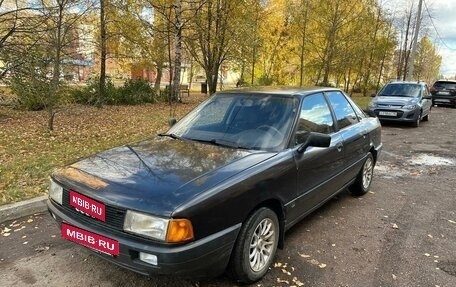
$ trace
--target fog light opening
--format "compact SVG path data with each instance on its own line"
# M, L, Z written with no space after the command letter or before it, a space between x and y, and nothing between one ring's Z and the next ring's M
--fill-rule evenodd
M140 260L149 264L157 266L158 264L158 260L156 255L140 252L139 254L139 258Z

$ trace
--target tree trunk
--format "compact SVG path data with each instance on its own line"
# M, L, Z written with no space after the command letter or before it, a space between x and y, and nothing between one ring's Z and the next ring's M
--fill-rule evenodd
M306 38L307 22L307 18L309 1L307 0L306 0L305 7L304 17L303 21L304 25L302 28L301 48L300 61L300 82L299 86L303 87L304 83L304 64L305 48ZM305 5L302 2L304 1L301 1L301 5Z
M377 39L377 35L379 28L380 24L381 10L382 9L378 8L375 27L371 42L372 46L371 45L369 60L366 71L366 74L364 78L363 89L363 96L366 96L368 91L368 87L371 74L372 65L374 53L374 51L376 48Z
M59 88L60 74L60 67L61 55L62 43L63 25L62 27L63 19L64 7L61 1L57 2L58 7L58 11L56 27L56 38L54 59L53 68L53 76L51 81L49 99L46 104L46 108L48 113L48 130L53 132L54 126L54 118L55 114L54 110L54 106L57 100L58 92Z
M97 107L101 108L104 102L106 90L106 66L107 52L106 37L107 39L106 30L106 19L105 10L106 0L100 0L100 44L101 47L100 65L99 92L99 93L96 105Z
M163 62L162 64L161 62L157 64L157 69L156 67L157 72L156 79L155 78L154 88L158 94L160 91L161 81L163 74Z
M179 95L180 91L181 72L182 56L182 22L181 15L182 9L180 0L175 0L174 5L175 18L174 29L174 68L173 89L172 98L175 102L175 100L181 100Z

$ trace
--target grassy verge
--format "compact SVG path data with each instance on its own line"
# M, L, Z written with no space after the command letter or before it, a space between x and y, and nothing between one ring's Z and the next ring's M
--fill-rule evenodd
M352 96L352 100L361 108L365 110L366 110L369 103L372 99L371 97L367 96L363 96L360 94L353 94Z
M108 148L151 137L159 133L167 130L167 122L170 115L170 106L164 102L160 104L148 104L137 106L109 106L99 109L91 107L75 105L66 107L57 114L55 120L55 131L50 133L46 129L46 112L22 112L0 107L0 205L14 202L45 194L48 187L48 177L54 168L66 165L80 158ZM175 111L177 119L182 116L203 100L205 96L195 93L188 98L184 98L184 103L177 104Z

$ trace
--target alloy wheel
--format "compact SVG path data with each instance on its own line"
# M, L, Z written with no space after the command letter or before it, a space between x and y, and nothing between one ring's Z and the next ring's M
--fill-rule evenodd
M258 272L262 270L269 265L269 263L275 244L275 231L276 233L274 222L269 218L264 218L257 226L254 232L250 242L249 255L250 266L253 271Z
M371 183L373 175L373 167L374 167L372 158L370 157L368 157L364 165L363 169L363 173L362 180L363 188L367 190L369 187Z

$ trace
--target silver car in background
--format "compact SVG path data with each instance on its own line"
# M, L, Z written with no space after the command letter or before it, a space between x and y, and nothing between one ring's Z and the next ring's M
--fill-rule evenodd
M421 82L395 81L387 84L379 91L368 105L368 113L372 116L378 117L381 121L400 122L405 122L410 123L413 127L418 127L421 121L428 121L431 112L432 104L432 98L426 83Z

